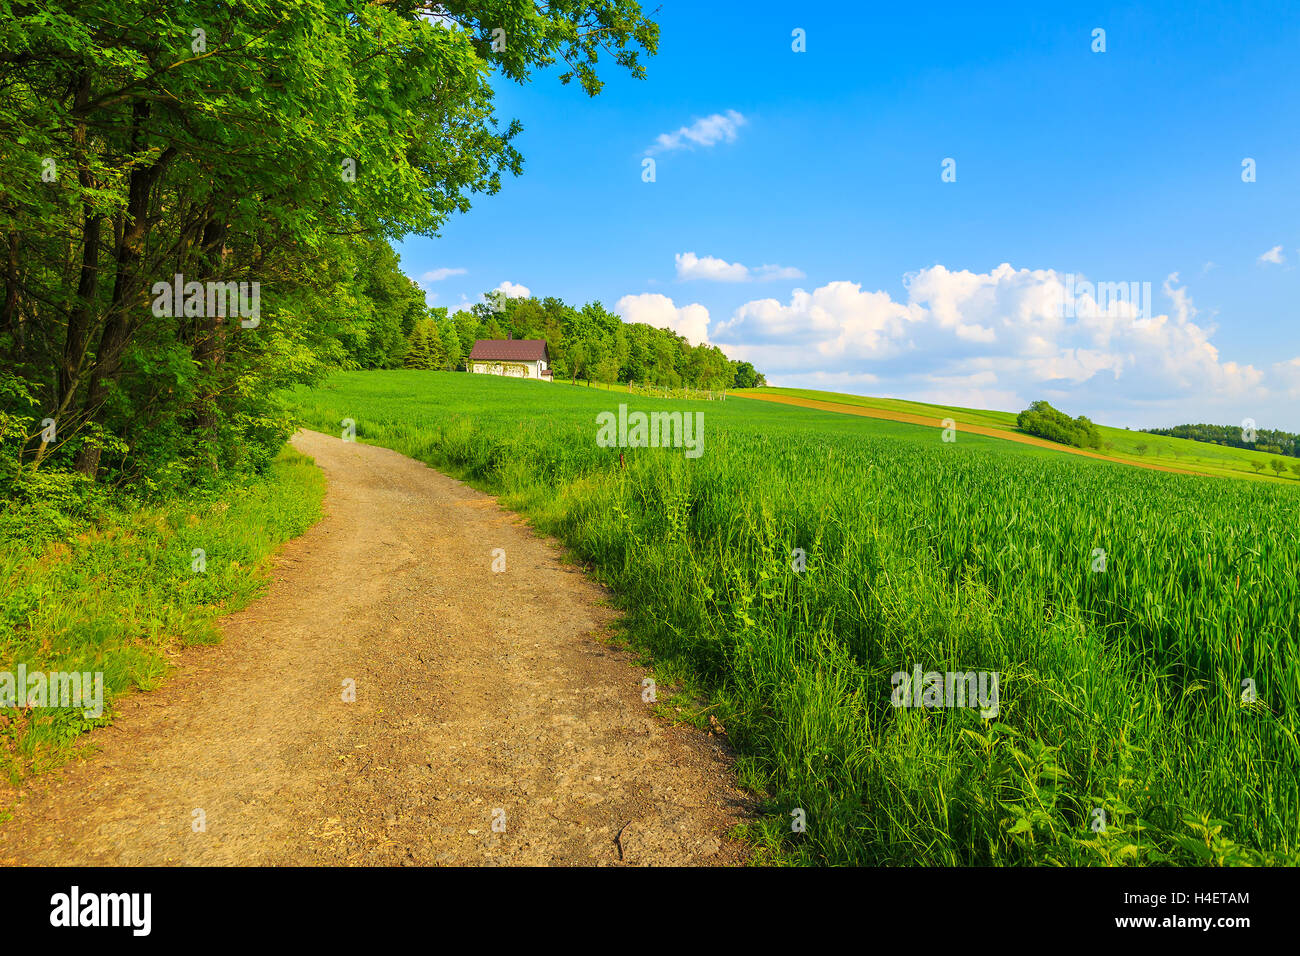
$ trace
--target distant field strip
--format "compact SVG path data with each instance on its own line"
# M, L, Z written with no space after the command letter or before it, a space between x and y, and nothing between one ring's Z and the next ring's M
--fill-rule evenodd
M854 404L833 402L781 395L747 392L734 392L733 396L839 413L938 428L943 428L942 420L932 417ZM1190 475L1203 475L1207 473L1192 470L1134 461L1110 456L1050 441L1007 429L976 424L960 419L954 413L952 417L960 431L1006 440L1114 463L1165 472Z

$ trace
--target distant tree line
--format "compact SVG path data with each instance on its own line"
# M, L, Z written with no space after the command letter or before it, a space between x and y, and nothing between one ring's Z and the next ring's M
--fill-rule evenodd
M393 340L392 330L368 338L387 343L388 352L381 356L371 349L357 352L358 367L462 370L476 339L546 339L555 379L603 383L631 382L674 387L721 388L747 388L766 384L765 377L748 362L731 361L716 345L692 345L680 334L641 323L628 323L596 302L574 308L557 298L496 298L450 314L446 308L432 308L423 313L409 305L390 308L386 322L401 321L403 336L400 345Z
M1022 431L1053 441L1078 447L1101 448L1101 437L1096 425L1084 416L1071 418L1045 401L1035 401L1017 416L1017 425Z
M1254 441L1247 441L1245 431L1241 425L1184 424L1168 428L1150 428L1141 430L1149 434L1176 437L1190 440L1295 457L1300 457L1300 436L1288 432L1269 429L1255 429Z

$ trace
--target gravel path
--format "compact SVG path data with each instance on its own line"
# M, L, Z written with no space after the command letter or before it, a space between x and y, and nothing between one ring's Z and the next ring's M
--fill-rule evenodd
M12 820L0 827L0 861L7 864L638 865L743 863L743 848L725 835L747 812L721 739L655 718L640 697L644 670L600 639L614 617L602 590L561 558L560 549L487 496L393 451L303 431L292 442L323 468L329 481L323 521L279 551L266 595L222 621L223 643L184 650L176 673L161 689L124 698L115 723L92 734L96 755L26 783ZM505 571L493 571L494 549L504 549ZM347 681L355 682L355 701L345 701Z

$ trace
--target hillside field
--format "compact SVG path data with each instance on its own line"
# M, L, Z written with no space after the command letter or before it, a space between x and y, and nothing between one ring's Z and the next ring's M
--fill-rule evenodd
M319 388L292 391L289 401L308 427L338 436L351 418L358 440L391 447L491 491L562 541L612 589L625 613L626 638L654 662L662 710L670 716L721 722L738 754L742 782L761 797L762 820L751 829L760 861L839 864L1227 864L1300 862L1300 659L1300 534L1296 521L1300 482L1229 480L1140 469L968 433L946 443L936 428L751 400L677 401L582 387L443 372L341 372ZM704 444L698 459L678 449L600 447L596 415L629 409L703 412ZM1000 688L995 717L972 707L894 707L892 674L921 672L994 672Z
M1300 476L1289 470L1277 477L1269 467L1269 461L1280 459L1290 466L1298 459L1263 452L1123 429L1097 424L1104 445L1096 454L1134 465L1261 481L1291 483L1300 486ZM804 400L840 406L849 413L863 410L928 418L937 422L950 417L959 425L974 425L1019 436L1016 412L971 409L888 398L858 396L817 390L761 387L737 393L744 397L774 400ZM1258 462L1264 470L1257 473L1251 462Z

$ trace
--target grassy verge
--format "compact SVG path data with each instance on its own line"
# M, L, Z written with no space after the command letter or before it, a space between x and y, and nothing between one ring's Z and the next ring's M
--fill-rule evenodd
M0 523L0 578L5 594L0 615L0 672L15 673L20 663L31 672L102 672L105 709L99 719L86 717L82 709L50 707L0 709L0 770L12 784L66 760L77 751L82 733L112 719L112 700L134 689L150 690L166 677L169 656L182 646L218 641L215 619L252 601L265 582L268 558L281 543L302 533L319 519L324 477L309 459L286 448L262 479L228 489L219 500L175 500L164 504L114 503L62 529L54 540L40 533L39 523L53 520L43 509L11 506Z
M965 433L950 444L931 428L759 402L669 402L586 388L447 373L388 372L340 374L326 388L295 393L296 408L311 426L337 435L342 419L354 419L358 438L398 450L491 490L570 546L620 597L630 641L653 656L658 670L698 688L740 752L742 782L770 798L754 834L759 859L862 864L1229 864L1295 862L1300 856L1300 546L1294 489L1278 483L1230 482L1142 470ZM691 460L679 449L598 447L595 416L619 405L705 414L704 454ZM1000 712L988 720L975 708L892 707L893 674L921 671L1000 674Z

